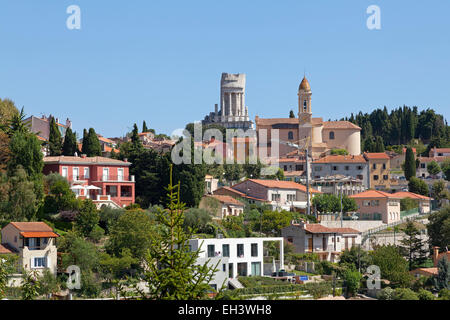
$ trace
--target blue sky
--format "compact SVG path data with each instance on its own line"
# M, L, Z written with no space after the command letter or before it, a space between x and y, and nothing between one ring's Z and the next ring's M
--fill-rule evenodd
M28 115L52 114L64 120L69 117L79 134L83 128L94 127L97 132L110 137L123 135L136 121L140 128L143 120L158 132L169 133L203 117L214 109L214 104L219 102L220 77L222 72L247 74L246 102L251 117L287 117L290 109L297 109L297 89L305 70L311 85L313 115L327 120L349 116L351 112L370 112L373 108L386 106L390 109L403 105L431 107L448 119L450 115L450 1L383 1L379 0L329 1L233 1L182 1L20 0L1 0L0 5L0 97L13 99L18 107L24 106ZM81 8L81 30L67 30L66 25L66 8L74 3ZM381 8L381 30L368 30L366 8L373 3Z

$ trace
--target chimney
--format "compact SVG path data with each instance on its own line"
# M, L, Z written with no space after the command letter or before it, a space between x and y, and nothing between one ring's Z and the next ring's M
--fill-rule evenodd
M86 157L87 159L87 155L85 154L81 154L81 158L85 159Z
M124 158L124 162L128 162L128 159L126 158Z
M439 248L438 246L434 246L433 249L433 262L435 267L437 266L439 253Z

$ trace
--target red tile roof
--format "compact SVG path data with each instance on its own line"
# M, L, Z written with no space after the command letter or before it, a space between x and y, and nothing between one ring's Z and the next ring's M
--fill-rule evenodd
M130 166L131 164L130 162L126 162L119 160L103 157L95 156L97 157L86 157L86 158L71 156L52 156L43 158L44 164L69 164L73 163L78 164L100 164L119 165Z
M394 194L394 195L402 198L408 198L422 200L432 200L432 199L426 196L420 195L421 194L417 194L410 192L400 191L395 193Z
M241 202L230 196L224 195L211 195L207 197L211 197L216 199L222 203L227 204L231 204L239 206L243 206L245 205Z
M303 185L292 181L283 181L273 180L253 179L248 179L248 181L264 186L268 188L287 189L296 189L302 191L302 192L306 192L306 186ZM310 193L321 193L321 192L312 188L309 189ZM240 184L245 182L246 181L239 183Z
M377 190L366 190L366 191L348 196L350 198L358 199L362 199L371 198L369 199L378 198L382 198L397 199L401 199L403 198L397 195L399 193L393 194Z
M60 236L53 232L21 232L20 235L21 235L25 238L55 238Z
M361 233L357 230L352 228L331 228L324 226L320 224L305 224L305 229L307 232L314 233L338 233L342 234L349 233L357 233L355 234Z
M16 252L16 250L8 245L9 244L0 244L0 254L11 254Z
M418 157L419 161L422 163L426 163L430 162L435 161L439 163L443 162L447 159L450 159L450 156L438 156L434 157Z
M365 155L366 159L371 160L384 159L388 160L391 158L385 153L364 153L364 157Z
M21 232L53 232L53 229L45 223L43 222L11 222L10 224L12 225Z
M249 196L237 190L227 186L222 186L224 187L219 188L213 192L216 195L215 193L220 190L226 190L235 194L236 194L236 196L244 198L258 201L263 202L267 202L267 200L257 198Z
M360 130L362 129L358 126L348 121L324 121L323 124L324 129L353 129Z
M354 155L356 156L348 155L329 155L312 162L315 163L365 163L367 162L363 155Z
M260 117L255 118L256 125L266 125L285 124L299 124L299 119L297 118L258 118ZM323 119L321 118L312 118L311 120L312 124L321 124L323 123Z

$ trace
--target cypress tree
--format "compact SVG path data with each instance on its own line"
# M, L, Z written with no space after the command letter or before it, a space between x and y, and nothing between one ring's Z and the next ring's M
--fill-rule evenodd
M289 118L295 118L295 115L292 109L291 111L290 109Z
M132 147L133 151L138 152L143 150L142 142L140 141L138 132L138 128L136 124L134 124L132 133L131 138Z
M50 122L49 143L49 150L50 156L57 156L61 155L62 149L62 137L55 120L54 117L50 117Z
M143 126L142 130L143 134L144 132L148 132L148 128L146 124L146 123L145 119L143 122Z
M375 148L374 146L375 150L373 151L378 152L384 152L385 150L383 139L381 136L377 136L376 139L375 144Z
M88 141L87 143L88 133L86 129L83 129L83 133L82 146L82 151L81 149L82 154L87 154L87 149Z
M68 128L66 132L66 133L62 149L62 154L65 156L72 156L77 152L78 154L78 148L77 144L76 135L74 132L72 132L71 128Z
M87 134L86 139L82 139L87 141L82 145L83 151L83 153L87 155L88 157L101 156L102 154L101 146L97 135L94 129L90 128Z
M411 177L415 177L416 175L416 162L414 156L414 154L410 146L406 150L405 158L405 162L404 171L406 179L409 181Z

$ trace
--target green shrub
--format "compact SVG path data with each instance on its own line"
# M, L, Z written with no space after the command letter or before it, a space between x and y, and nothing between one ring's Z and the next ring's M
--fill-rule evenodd
M444 289L440 290L438 296L440 301L441 300L450 300L450 290L448 289Z
M420 300L434 300L437 298L429 291L424 289L420 289L418 292L419 301Z
M377 298L380 300L394 300L394 291L392 288L388 287L387 287L383 289L378 293Z
M419 300L419 297L415 292L408 288L398 288L394 290L394 297L393 295L394 300Z

